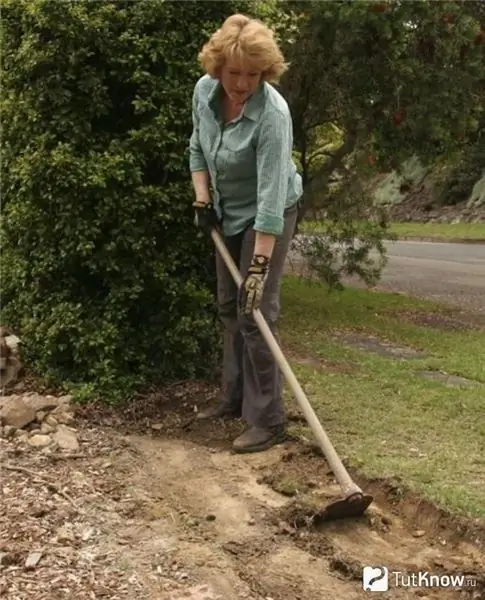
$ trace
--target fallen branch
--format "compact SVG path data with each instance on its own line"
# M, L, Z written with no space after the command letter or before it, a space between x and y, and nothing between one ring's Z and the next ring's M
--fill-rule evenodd
M40 476L38 473L32 470L25 467L10 464L6 464L2 465L2 468L12 471L24 473L32 476L37 479L36 483L41 483L45 485L52 491L56 493L62 497L70 503L75 509L81 513L83 513L83 511L69 495L61 489L53 482Z
M72 453L68 454L68 453L64 454L60 453L51 453L45 456L54 461L57 460L80 459L84 459L89 457L86 454L82 453Z

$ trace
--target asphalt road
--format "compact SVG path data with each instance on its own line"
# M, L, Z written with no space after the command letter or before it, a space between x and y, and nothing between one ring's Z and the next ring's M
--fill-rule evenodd
M485 244L468 244L410 241L399 241L387 243L389 261L383 272L381 280L377 287L381 289L405 293L416 297L420 297L442 302L468 310L485 314ZM364 287L361 281L352 279L345 283L359 287Z
M485 313L485 244L469 244L401 241L388 243L389 262L384 271L379 288L405 292L409 294L455 305L462 308Z

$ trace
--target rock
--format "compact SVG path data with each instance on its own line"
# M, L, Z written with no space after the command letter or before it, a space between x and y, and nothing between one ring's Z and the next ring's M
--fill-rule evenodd
M48 425L53 428L54 431L57 428L58 424L58 422L55 417L49 414L44 420L44 423Z
M17 440L22 442L26 440L29 436L28 432L24 430L20 429L16 429L14 433L14 436Z
M58 400L54 397L49 395L45 396L35 393L31 393L24 396L25 402L34 409L36 413L40 411L43 412L49 411L58 408Z
M72 412L69 411L70 407L63 405L59 405L51 412L51 416L55 418L58 423L62 423L66 425L71 424L74 420L74 416Z
M485 205L485 171L481 178L475 183L470 196L467 202L467 207L480 207Z
M73 398L69 395L65 395L58 398L50 395L45 396L32 392L24 395L13 394L0 399L0 436L5 439L14 438L19 451L25 452L26 448L24 444L43 453L49 453L58 449L70 451L77 451L80 446L75 430L67 425L73 424L75 411L70 402Z
M4 326L0 326L0 387L4 388L14 384L22 367L18 354L18 344L20 343L20 339L11 332Z
M70 395L63 395L57 399L59 405L68 405L70 404L72 400L72 396Z
M42 552L29 552L29 554L26 560L25 564L25 568L27 569L31 569L35 568L41 559L42 557Z
M55 431L55 427L45 422L42 422L40 429L41 433L47 435L54 432Z
M79 443L76 434L69 428L64 425L59 425L57 431L52 435L52 439L58 444L61 449L70 450L79 450Z
M2 420L5 425L9 425L19 429L24 427L36 419L36 410L33 409L32 406L25 402L21 396L13 395L3 398L3 405L0 411L0 420Z
M14 427L9 425L5 425L3 428L3 433L4 437L8 439L14 437L16 432L16 428Z
M29 438L27 442L29 446L36 447L40 448L45 447L51 443L51 439L50 436L42 434L35 434Z
M81 535L81 539L84 541L88 541L92 536L95 532L95 530L93 527L89 527L83 531Z
M417 538L422 537L424 536L426 532L423 530L415 530L412 535Z

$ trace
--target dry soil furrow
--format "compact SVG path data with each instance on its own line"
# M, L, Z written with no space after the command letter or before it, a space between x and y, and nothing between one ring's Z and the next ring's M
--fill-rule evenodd
M269 471L275 474L288 459L284 446L259 455L238 457L223 449L211 449L187 440L155 439L137 435L130 438L137 451L139 469L134 467L132 454L127 462L132 488L140 491L140 499L148 512L153 512L153 499L158 498L158 514L151 514L154 519L162 513L171 515L180 543L178 553L200 586L205 583L227 600L242 598L285 600L289 598L310 600L364 598L368 594L362 590L361 570L364 565L385 565L390 569L410 573L427 570L432 573L468 573L480 577L483 563L483 554L471 544L446 542L410 531L404 520L380 506L374 505L364 519L306 526L294 519L298 512L293 499L276 492L263 482ZM326 462L321 458L321 466L306 474L313 480L313 501L322 503L339 489L328 480ZM386 597L397 600L416 597L434 599L443 598L444 589L402 588L391 588ZM478 586L458 591L446 590L446 598L481 598Z

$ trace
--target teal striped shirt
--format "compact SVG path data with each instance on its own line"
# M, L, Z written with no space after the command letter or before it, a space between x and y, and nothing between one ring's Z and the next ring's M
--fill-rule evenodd
M256 231L277 235L282 233L284 225L284 211L298 201L302 194L302 180L292 159L293 137L293 127L290 111L286 101L274 87L264 82L247 102L241 115L231 122L224 124L219 110L220 82L205 74L195 85L192 110L193 128L189 146L190 158L190 171L209 171L214 207L222 222L223 233L227 236L237 235L251 223Z

